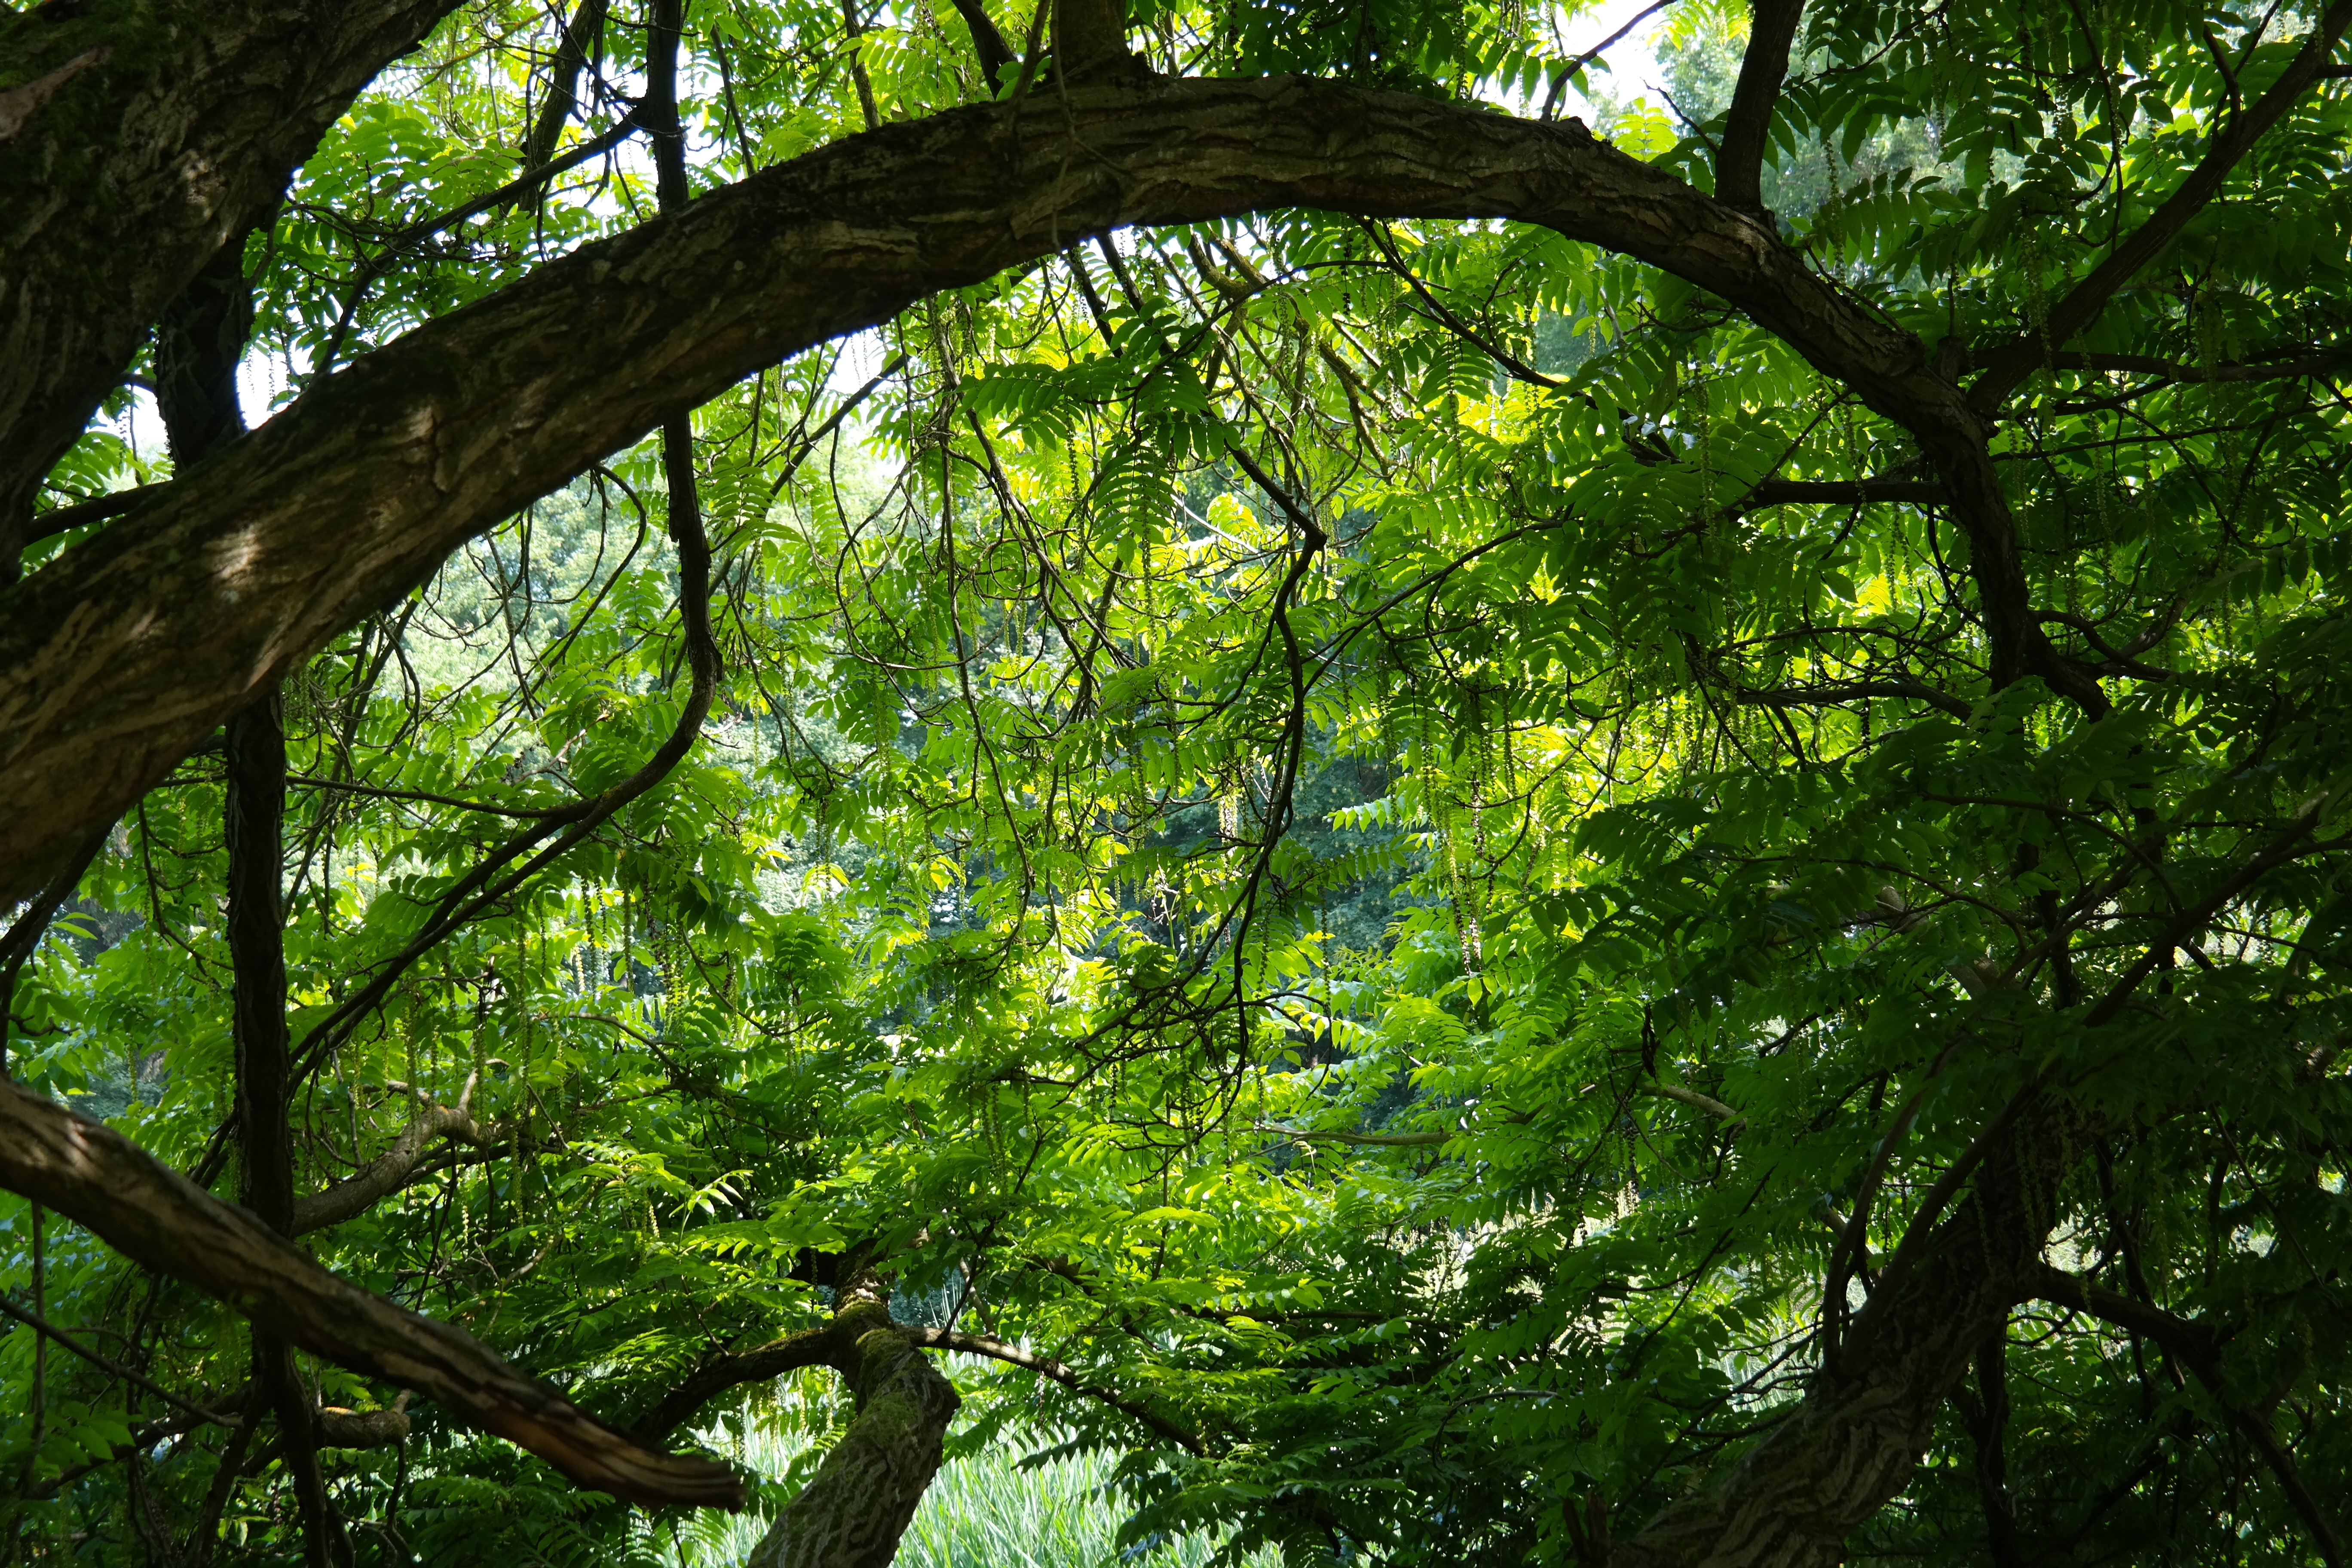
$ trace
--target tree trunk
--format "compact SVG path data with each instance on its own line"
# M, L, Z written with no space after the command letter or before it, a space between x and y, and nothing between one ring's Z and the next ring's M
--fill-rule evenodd
M941 1460L945 1433L961 1403L950 1384L908 1335L891 1324L887 1308L873 1300L857 1300L838 1310L833 1326L834 1363L851 1382L857 1415L817 1472L757 1544L748 1559L748 1568L887 1568Z
M285 744L274 682L226 726L226 940L232 964L232 1044L240 1141L240 1197L247 1208L281 1237L293 1234L294 1184L288 1112L289 1080L283 942L283 817L286 795ZM218 250L157 324L156 393L176 468L193 468L245 433L236 384L252 316L240 231ZM257 1328L251 1338L255 1380L278 1421L284 1463L293 1480L309 1568L327 1568L350 1557L320 1472L315 1421L285 1340Z
M2027 1116L2011 1137L1997 1139L1971 1194L1932 1235L1916 1263L1896 1279L1892 1264L1827 1368L1795 1411L1692 1499L1670 1506L1610 1556L1611 1568L1829 1568L1843 1560L1845 1539L1900 1489L1928 1444L1937 1410L1967 1374L1980 1346L2004 1326L2012 1305L2037 1293L2046 1271L2041 1260L2059 1186L2074 1152L2089 1147L2079 1128L2051 1113Z

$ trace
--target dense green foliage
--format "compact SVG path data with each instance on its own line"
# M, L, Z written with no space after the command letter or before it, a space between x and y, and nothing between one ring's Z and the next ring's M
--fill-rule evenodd
M900 1316L1029 1344L1192 1442L1020 1368L959 1359L960 1452L1047 1441L1117 1456L1126 1543L1198 1533L1297 1562L1582 1562L1725 1464L1796 1398L1936 1189L2023 1089L2074 1110L2050 1261L2200 1325L2221 1346L2218 1387L2152 1342L2058 1303L2020 1305L2000 1396L1972 1380L1855 1554L1957 1563L1987 1552L1990 1453L2037 1562L2317 1563L2255 1426L2336 1515L2350 1475L2345 794L2352 751L2343 394L2352 96L2331 79L2263 139L2209 207L2075 340L2044 341L1995 438L2037 609L2113 710L1989 679L1967 542L1937 500L1761 504L1759 481L1927 480L1916 440L1724 304L1642 265L1533 229L1294 214L1118 238L908 310L879 341L785 363L694 414L725 685L689 760L557 867L437 947L301 1085L298 1181L312 1192L382 1153L426 1095L497 1121L496 1137L436 1145L402 1192L307 1241L338 1271L470 1331L595 1411L625 1422L709 1356L822 1320L821 1258L871 1246ZM1806 16L1765 195L1816 267L1932 346L2033 340L2053 300L2152 208L2313 25L2295 11L1822 0ZM625 451L467 551L289 684L289 956L296 1041L409 939L438 896L531 813L624 777L669 732L687 689L659 461ZM541 7L474 6L370 89L250 245L256 353L284 388L651 209L649 166L627 148L563 174L545 199L433 222L511 177L553 43ZM199 753L121 826L17 989L8 1068L193 1168L229 1107L220 764ZM951 7L886 7L854 43L831 6L709 0L689 20L695 177L719 183L862 128L987 92ZM1 1346L1 1457L16 1550L49 1562L157 1560L196 1516L221 1449L214 1429L130 1439L164 1406L21 1330ZM1538 7L1347 3L1136 8L1160 69L1332 73L1533 110L1594 22ZM405 1446L326 1456L362 1561L575 1563L657 1552L659 1531L421 1404ZM226 1399L247 1376L237 1320L51 1220L38 1285L49 1318L194 1399ZM1678 0L1658 71L1672 116L1591 72L1618 144L1706 184L1746 18ZM846 1419L824 1375L722 1394L700 1417L710 1441ZM281 1559L294 1505L264 1447L226 1510L232 1559ZM624 111L644 33L619 7L583 86L588 138ZM61 493L163 471L102 428L58 472ZM33 1302L32 1215L0 1195L10 1300ZM327 1405L372 1409L396 1394L305 1360Z

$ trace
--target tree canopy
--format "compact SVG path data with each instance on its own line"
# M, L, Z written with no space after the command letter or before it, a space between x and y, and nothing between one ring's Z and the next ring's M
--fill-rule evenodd
M2352 532L2343 501L2352 340L2352 6L1664 0L1645 9L1420 1L49 0L0 25L0 1539L24 1563L562 1563L652 1559L658 1534L749 1508L765 1565L883 1566L947 1451L1109 1454L1130 1556L1204 1531L1232 1563L1801 1568L1845 1562L2343 1565L2352 1463ZM739 1439L788 1426L811 1439L786 1474L747 1470Z

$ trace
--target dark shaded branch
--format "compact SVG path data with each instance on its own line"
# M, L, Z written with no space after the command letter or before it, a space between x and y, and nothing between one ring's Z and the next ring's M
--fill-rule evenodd
M283 824L287 768L277 681L268 681L225 726L226 940L232 969L231 1035L241 1200L257 1217L280 1236L291 1235L294 1208L292 1143L287 1110L290 1093L283 937ZM245 433L236 379L253 317L240 235L218 252L163 314L155 331L155 395L177 471L192 469L227 447ZM278 1419L280 1452L297 1500L304 1561L312 1568L349 1563L350 1548L326 1492L310 1406L286 1342L257 1326L250 1343L256 1383Z
M1398 253L1385 226L1367 220L1362 226L1377 247L1388 269L1405 283L1443 326L1491 358L1513 378L1536 386L1557 388L1568 384L1560 379L1538 371L1476 331L1440 302Z
M1337 1130L1303 1130L1271 1124L1258 1124L1257 1131L1294 1140L1331 1142L1356 1147L1433 1147L1441 1145L1462 1135L1458 1131L1432 1131L1403 1133L1367 1133Z
M545 183L619 144L640 128L640 113L634 110L602 133L542 164L530 168L497 189L439 215L417 222L393 235L359 269L348 287L342 309L316 359L321 371L335 367L366 292L415 245L441 231L487 211L536 196Z
M1977 1448L1976 1479L1987 1526L1989 1552L1995 1568L2020 1568L2025 1560L2020 1543L2013 1500L2008 1487L2005 1438L2011 1412L2006 1370L2007 1325L1979 1347L1975 1359L1979 1398L1968 1401L1964 1389L1955 1391Z
M2344 369L2352 358L2352 344L2303 352L2275 359L2200 366L2148 355L2072 351L2054 352L2048 357L2051 368L2091 372L2112 372L2158 376L2167 381L2190 383L2236 383L2324 376Z
M1789 62L1792 42L1801 18L1804 0L1755 0L1751 14L1750 34L1715 163L1716 198L1740 208L1762 209L1760 184L1762 164L1769 143L1770 124Z
M218 1542L220 1521L229 1497L242 1473L245 1456L257 1425L257 1417L248 1415L232 1432L200 1506L197 1520L189 1535L185 1557L186 1568L203 1568Z
M972 1334L941 1328L921 1328L904 1331L914 1342L924 1347L981 1356L1024 1368L1057 1382L1072 1391L1124 1413L1160 1436L1198 1456L1206 1447L1200 1435L1160 1415L1139 1403L1085 1382L1075 1370L1052 1358L1041 1356L991 1336Z
M383 799L441 805L466 811L527 820L561 815L562 807L530 808L472 801L429 792L374 786L355 782L289 774L289 784Z
M215 1199L117 1133L13 1084L0 1084L0 1184L77 1220L134 1261L186 1280L218 1298L264 1329L332 1363L436 1399L459 1420L517 1442L583 1486L650 1506L674 1503L739 1508L743 1490L731 1471L706 1460L654 1452L600 1423L456 1328L414 1314L332 1274L243 1210Z
M1008 73L1016 62L1011 47L980 0L951 0L954 7L971 33L974 47L984 76L993 92L1002 92L1010 83Z
M2220 191L2231 173L2265 132L2281 120L2328 68L2334 48L2352 22L2352 0L2337 0L2326 12L2296 57L2255 102L2231 115L2193 170L2158 207L2049 310L2046 321L2029 331L1977 356L1982 370L1969 392L1969 403L1986 414L2000 407L2050 352L2062 347L2091 323L2112 297L2169 244Z
M1876 698L1918 700L1955 717L1968 719L1973 710L1969 702L1911 678L1895 679L1827 682L1812 686L1769 690L1739 689L1730 693L1737 702L1775 708L1801 708L1842 705L1855 700Z
M84 873L104 843L110 826L85 836L84 844L70 856L45 887L36 892L22 913L0 940L0 1080L9 1077L6 1043L16 985L23 969L39 945L58 909L72 897Z
M635 114L648 135L656 168L657 208L665 214L685 205L689 196L677 89L677 60L685 20L686 0L650 0L646 61L646 90Z
M2044 1264L2030 1280L2034 1297L2081 1310L2159 1343L2201 1375L2217 1373L2221 1344L2206 1327L2166 1311L2154 1305Z
M152 501L168 487L164 484L149 484L112 492L35 512L26 526L21 542L28 544L56 536L91 523L108 521L127 514Z
M2045 1264L2034 1281L2034 1293L2049 1302L2075 1308L2156 1342L2189 1368L2262 1455L2291 1504L2303 1518L2329 1568L2346 1568L2339 1533L2324 1506L2304 1480L2291 1453L2280 1443L2264 1413L2242 1407L2227 1393L2220 1363L2220 1344L2208 1328Z
M664 1395L629 1428L632 1436L649 1446L662 1446L677 1427L692 1420L711 1399L731 1388L751 1383L767 1383L790 1372L832 1363L835 1346L830 1328L823 1328L786 1336L744 1352L722 1352L701 1362L677 1386Z
M1930 504L1949 501L1950 496L1943 485L1933 481L1885 479L1827 481L1766 479L1756 484L1738 503L1742 510L1785 504L1855 505L1891 502Z
M139 1373L87 1347L72 1336L48 1323L43 1317L20 1308L0 1293L0 1312L35 1330L113 1377L137 1386L199 1421L226 1426L235 1424L226 1417L173 1394Z
M602 39L610 0L582 0L562 27L562 38L550 68L547 95L520 150L520 163L526 171L550 163L564 128L578 108L577 88L581 72L592 60L602 58Z
M2324 789L2301 805L2286 830L2245 862L2196 904L2184 910L2168 924L2163 934L2117 979L2084 1018L2086 1027L2097 1027L2114 1020L2129 1003L2139 984L2167 961L2181 944L2199 934L2224 908L2273 869L2304 853L2303 843L2318 826L2332 795ZM2326 842L2341 845L2341 838Z

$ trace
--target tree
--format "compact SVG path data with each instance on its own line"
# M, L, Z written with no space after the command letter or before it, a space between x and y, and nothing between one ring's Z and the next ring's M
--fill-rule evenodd
M1131 1541L1207 1525L1304 1561L1811 1563L1846 1556L2341 1561L2345 1308L2343 419L2347 2L2320 14L1780 5L1669 12L1668 115L1609 100L1596 128L1555 114L1601 57L1568 48L1561 11L1433 5L930 7L233 7L54 3L0 20L8 363L0 536L22 578L0 595L0 893L21 901L0 953L8 1048L0 1183L20 1195L5 1370L34 1418L9 1437L17 1550L205 1558L236 1516L247 1550L335 1560L602 1554L641 1539L627 1503L738 1504L734 1473L661 1446L792 1413L833 1424L814 1473L763 1494L762 1563L886 1563L947 1446L1013 1428L1123 1452ZM109 429L138 386L170 427L168 463ZM268 362L289 397L242 434L238 370Z

